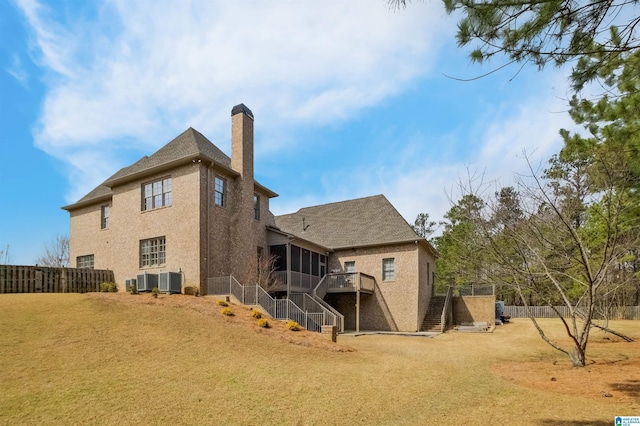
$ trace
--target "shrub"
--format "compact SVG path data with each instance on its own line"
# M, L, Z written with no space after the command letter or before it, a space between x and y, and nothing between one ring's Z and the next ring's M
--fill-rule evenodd
M131 292L132 295L139 294L138 289L137 291L137 286L136 284L132 284L127 287L127 291Z
M299 331L300 329L300 327L298 323L294 321L288 321L287 324L286 323L288 329L292 331Z
M217 300L217 305L224 307L225 307L229 306L227 302L223 300Z
M118 291L117 284L112 282L104 282L100 284L100 291L103 292L116 292Z
M230 307L226 307L221 310L221 313L226 316L233 316L234 314Z
M157 298L159 294L159 290L158 287L154 287L151 292L153 297L156 298Z
M185 288L185 295L192 295L198 297L200 294L200 290L198 287L194 286L188 286L186 287Z
M255 308L254 307L251 311L251 316L257 319L261 319L262 318L262 314L261 311Z
M268 320L265 318L259 318L257 323L259 327L265 328L269 328L270 326Z

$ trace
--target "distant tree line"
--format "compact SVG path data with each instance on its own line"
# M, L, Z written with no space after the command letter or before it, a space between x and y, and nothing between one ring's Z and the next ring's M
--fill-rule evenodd
M570 348L563 347L548 338L536 320L531 318L543 339L569 356L575 366L584 366L587 342L595 313L605 316L615 306L640 305L640 52L631 52L608 64L613 67L599 70L608 88L606 94L595 100L582 99L575 95L569 103L572 120L585 127L585 134L573 134L562 128L563 149L548 160L546 168L539 170L529 163L530 175L517 177L515 185L498 189L474 174L460 184L460 199L454 202L441 224L443 231L433 242L440 254L436 264L437 284L440 290L449 285L491 284L496 286L496 297L509 303L526 305L567 306L571 314L561 319L574 345Z

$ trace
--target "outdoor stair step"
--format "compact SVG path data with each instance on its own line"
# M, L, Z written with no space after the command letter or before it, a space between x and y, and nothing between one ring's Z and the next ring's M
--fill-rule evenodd
M447 297L441 296L433 296L430 300L427 310L427 314L426 314L420 329L422 331L429 331L440 332L442 331L441 322L441 317L444 306Z

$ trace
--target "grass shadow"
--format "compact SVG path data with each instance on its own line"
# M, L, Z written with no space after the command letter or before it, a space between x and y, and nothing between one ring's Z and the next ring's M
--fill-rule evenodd
M640 380L628 380L621 383L612 383L611 386L613 390L621 392L635 399L640 399Z

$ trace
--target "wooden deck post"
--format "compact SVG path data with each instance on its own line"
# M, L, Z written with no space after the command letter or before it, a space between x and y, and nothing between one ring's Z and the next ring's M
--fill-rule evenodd
M356 291L356 332L360 332L360 291L358 288Z

